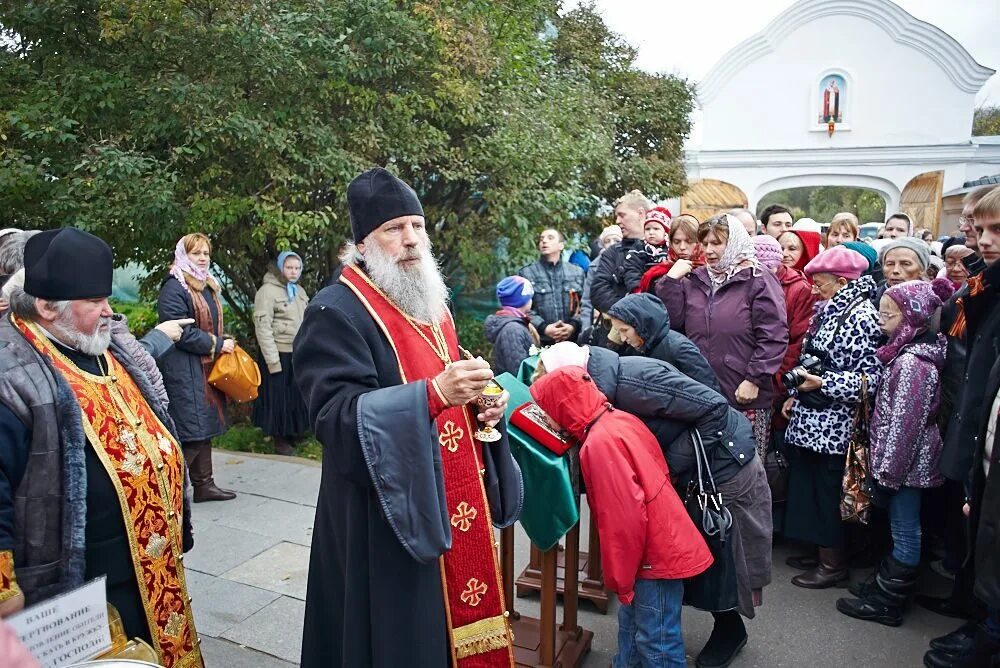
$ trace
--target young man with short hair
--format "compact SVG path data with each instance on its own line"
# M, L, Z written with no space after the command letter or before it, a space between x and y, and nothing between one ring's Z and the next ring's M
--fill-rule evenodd
M762 227L762 233L773 237L776 239L783 233L791 229L794 221L791 213L788 208L779 204L773 204L764 209L761 215L760 220Z
M533 306L530 314L531 322L539 333L543 345L569 340L575 340L582 328L579 315L585 275L580 267L562 260L562 253L565 247L565 238L559 230L548 228L540 233L538 243L540 257L537 261L522 268L518 274L528 280L534 288Z

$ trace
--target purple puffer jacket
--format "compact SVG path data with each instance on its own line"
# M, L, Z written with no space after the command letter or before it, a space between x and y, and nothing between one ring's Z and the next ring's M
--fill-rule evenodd
M779 282L771 272L765 270L754 275L752 268L740 271L713 294L707 267L698 268L686 278L679 280L664 276L657 284L656 293L666 305L672 328L685 334L701 351L717 375L724 395L733 407L739 410L770 408L774 397L772 377L780 367L787 348L788 330L783 292ZM745 380L749 380L759 387L758 399L748 404L739 404L735 399L735 390Z
M875 405L870 424L870 457L872 474L882 486L895 490L901 487L928 488L941 486L945 480L939 471L939 461L942 449L942 440L937 421L941 391L940 375L946 357L947 343L943 334L923 336L902 348L897 356L889 362L883 373L876 392Z

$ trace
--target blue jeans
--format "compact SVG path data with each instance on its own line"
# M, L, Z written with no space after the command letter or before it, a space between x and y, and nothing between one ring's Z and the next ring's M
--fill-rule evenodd
M898 492L891 497L888 508L893 545L892 556L901 563L908 566L916 566L920 563L921 547L921 527L920 518L922 489L907 487L901 487Z
M685 668L686 660L681 629L681 613L683 594L683 582L679 580L640 580L635 581L633 605L620 605L618 615L618 651L613 660L613 668Z

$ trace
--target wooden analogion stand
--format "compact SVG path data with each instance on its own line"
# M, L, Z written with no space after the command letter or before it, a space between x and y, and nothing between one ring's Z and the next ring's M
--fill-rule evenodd
M563 595L563 618L561 626L556 627L558 544L543 552L532 545L532 559L537 551L539 560L540 619L520 615L514 609L514 528L509 527L501 531L500 556L503 575L505 604L509 611L514 639L514 653L517 666L533 667L572 668L580 666L592 643L593 632L579 627L577 588L578 572L572 569L566 576L564 586L569 593ZM565 559L573 564L579 557L580 526L578 522L566 535Z
M589 552L579 551L579 524L574 530L576 534L577 572L572 574L573 587L578 587L576 598L591 601L602 615L608 611L609 600L603 581L598 531L592 516L589 525ZM516 591L519 598L534 592L542 590L542 552L532 544L530 555L529 564L516 580ZM568 543L566 549L558 555L556 592L565 596L567 586L566 564L574 563Z

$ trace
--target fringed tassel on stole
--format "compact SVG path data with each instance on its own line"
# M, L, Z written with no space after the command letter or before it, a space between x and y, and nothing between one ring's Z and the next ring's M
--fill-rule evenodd
M502 616L491 617L453 630L453 638L457 658L463 658L509 647L509 638L506 618Z

